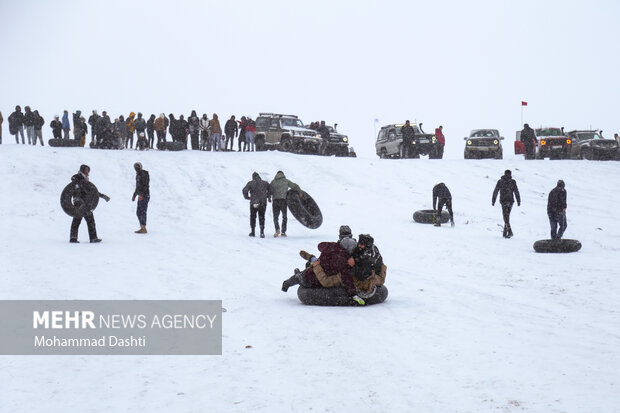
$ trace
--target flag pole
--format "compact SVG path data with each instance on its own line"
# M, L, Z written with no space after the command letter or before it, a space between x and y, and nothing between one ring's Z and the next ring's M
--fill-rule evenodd
M524 127L523 126L523 102L521 102L521 121L520 128Z

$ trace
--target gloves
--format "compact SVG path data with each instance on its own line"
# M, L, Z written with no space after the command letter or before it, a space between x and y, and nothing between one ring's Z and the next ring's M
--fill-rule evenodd
M136 201L135 200L135 196L136 195L132 196L132 202Z
M495 204L495 202L492 202L492 206L496 205Z
M109 202L110 198L109 196L102 194L101 197L107 202Z
M520 206L520 202L516 203L519 205L517 206Z

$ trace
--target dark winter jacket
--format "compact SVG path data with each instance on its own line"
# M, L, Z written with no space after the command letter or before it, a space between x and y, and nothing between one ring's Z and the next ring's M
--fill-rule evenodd
M495 204L497 197L498 191L500 195L500 204L509 203L514 203L515 196L519 205L520 203L520 196L516 182L510 175L503 175L497 183L495 188L493 192L492 200L492 204Z
M86 135L88 131L88 126L86 122L81 118L77 120L77 123L74 123L74 127L76 135L79 138Z
M245 134L245 129L247 125L247 122L241 121L242 120L238 121L239 125L239 140L240 142L244 142L246 141Z
M329 140L330 132L326 125L322 125L324 126L320 126L317 130L321 136L321 138L325 140Z
M24 125L28 127L29 126L34 126L35 120L35 113L28 109L26 109L26 111L24 115Z
M145 197L150 196L150 191L149 184L150 180L148 171L141 169L136 173L136 187L133 196L141 196Z
M87 198L88 193L85 184L89 180L80 172L72 176L71 181L74 185L74 203L77 205L83 200ZM105 198L103 199L109 200L108 196L104 194L99 192L98 194L100 198Z
M536 138L534 130L530 127L526 127L522 130L520 135L520 139L522 142L531 144L532 142L536 142Z
M41 130L44 125L45 122L43 117L41 115L35 114L34 117L34 126L35 130Z
M289 188L295 191L301 191L299 186L293 182L287 179L282 171L278 171L271 183L271 191L274 200L281 199L285 199Z
M200 119L194 114L188 118L188 127L190 134L198 134L200 131Z
M127 127L125 122L123 119L121 122L120 118L118 121L114 123L114 134L118 137L122 139L124 139L127 135Z
M100 116L96 114L92 114L88 119L88 123L91 127L91 130L95 130L95 126Z
M95 134L99 136L101 134L103 134L106 129L109 129L110 125L108 119L102 116L97 119L97 122L95 126Z
M15 111L8 117L9 131L12 135L18 134L17 133L20 126L23 126L24 118L24 114L21 112Z
M383 265L382 257L377 247L373 244L364 248L356 247L351 254L351 255L355 261L354 274L357 279L363 281L370 277L374 270L376 274L380 272Z
M258 204L262 205L266 205L268 199L271 200L271 188L270 184L266 181L262 180L259 175L255 173L252 180L248 182L242 191L244 198L250 200L252 205Z
M154 129L155 115L151 115L151 116L146 123L146 126L147 132L151 134L154 133Z
M433 199L432 206L433 204L433 209L436 209L437 201L439 199L452 199L451 194L449 190L445 184L444 183L440 183L436 185L435 185L432 192Z
M144 118L139 114L137 119L136 119L134 124L135 128L135 131L139 132L137 133L144 132L146 128L146 122Z
M415 132L414 128L410 125L406 125L402 127L401 126L401 131L402 137L404 142L408 143L412 142L415 136Z
M225 127L225 133L227 137L236 137L238 132L238 129L236 121L232 119L230 119L226 122Z
M50 126L52 129L53 134L54 138L61 138L62 134L62 124L59 120L55 119L51 121Z
M565 189L561 186L557 186L552 190L551 190L548 197L547 212L549 214L555 214L564 211L567 207L567 193Z

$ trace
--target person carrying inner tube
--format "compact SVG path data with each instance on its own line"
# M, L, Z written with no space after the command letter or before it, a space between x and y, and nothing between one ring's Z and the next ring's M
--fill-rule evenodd
M441 215L444 204L449 212L451 226L454 227L454 221L452 207L452 199L450 191L444 183L440 183L435 185L432 192L433 198L433 208L436 212L434 219L434 226L441 226Z
M551 239L561 239L564 232L567 226L566 214L567 202L567 193L565 189L565 184L563 180L558 180L556 187L552 190L550 192L548 197L547 212L551 228Z
M89 180L90 166L82 164L78 173L72 176L71 180L74 185L75 193L74 191L73 201L76 206L79 206L84 203L88 195L86 191L85 185ZM95 221L92 211L90 211L83 217L86 221L91 243L98 243L102 241L101 239L97 237ZM70 234L70 243L78 243L78 231L82 218L74 217L71 225ZM98 192L98 196L107 202L111 199L106 195Z
M286 237L287 223L287 201L286 197L289 188L299 193L299 198L302 199L301 189L297 184L287 179L282 171L278 171L270 184L273 200L272 204L273 218L275 229L274 237L283 236L281 237ZM282 214L282 230L280 233L279 219L280 211Z

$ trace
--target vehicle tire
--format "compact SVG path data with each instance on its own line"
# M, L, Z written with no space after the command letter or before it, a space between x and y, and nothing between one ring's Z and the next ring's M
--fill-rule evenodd
M414 212L413 216L413 220L418 223L432 224L435 216L436 212L435 210L419 210ZM446 210L442 210L440 221L442 223L447 223L450 218L449 214Z
M76 194L76 184L70 182L63 190L60 197L60 203L64 212L75 218L82 218L97 207L99 200L99 193L95 185L89 181L82 184L82 188L84 189L85 196L83 199L75 201L74 197Z
M464 151L464 159L471 159L471 157L468 151Z
M497 151L494 157L496 159L501 159L499 160L503 159L503 152L504 151L500 150L498 151Z
M381 148L380 153L380 155L379 155L381 159L387 159L387 153L386 148Z
M534 250L539 253L566 253L575 252L580 250L582 246L580 241L571 239L548 239L544 240L540 240L536 241L533 245Z
M356 158L357 157L355 152L349 152L348 155L348 157L351 157Z
M297 294L299 299L302 303L307 305L328 306L361 306L351 298L344 287L322 288L323 287L314 288L310 288L299 286L297 290ZM384 286L377 286L375 293L370 297L365 299L366 306L384 302L388 296L388 288Z
M174 151L178 151L185 150L186 146L184 142L176 141L169 141L165 142L162 142L160 146L162 150Z
M401 159L405 159L405 156L404 145L401 143L398 148L398 152L400 160Z
M315 229L321 226L323 219L320 209L312 197L303 191L297 192L298 191L289 190L286 197L287 201L287 205L292 215L304 226L311 229ZM299 194L303 197L300 199Z
M291 152L293 148L293 145L290 139L291 138L283 138L280 143L280 147L279 150L282 151L287 152Z
M265 145L265 141L263 136L258 136L255 142L255 150L258 151L264 151L266 150Z
M71 139L49 139L48 141L48 145L52 147L80 147L80 142L79 140Z

